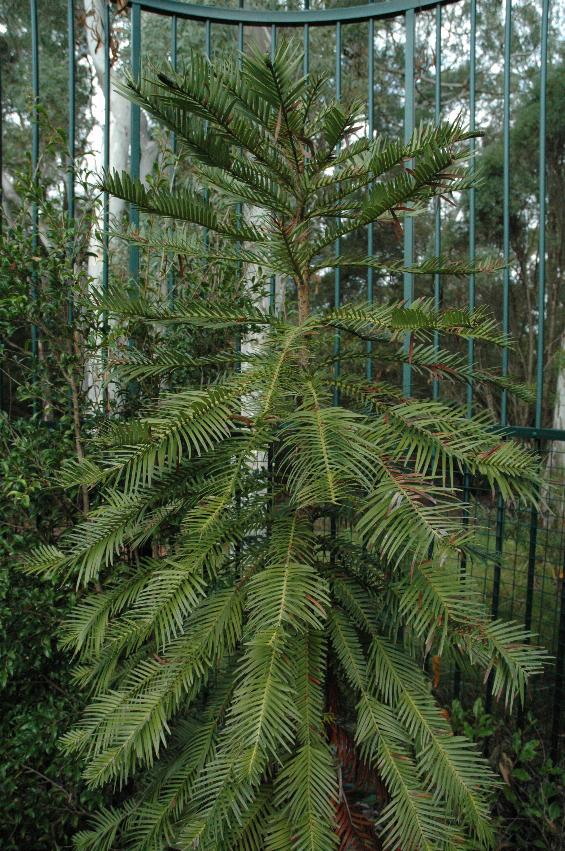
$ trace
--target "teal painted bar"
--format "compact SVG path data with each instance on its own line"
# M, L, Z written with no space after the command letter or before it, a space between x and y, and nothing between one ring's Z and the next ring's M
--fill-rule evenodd
M212 35L211 22L209 19L205 21L204 32L204 47L205 55L208 60L211 60L212 56ZM209 233L207 227L204 230L204 242L207 248L209 244ZM204 191L204 199L208 202L209 194L207 187ZM208 125L205 121L205 128L207 129Z
M405 70L404 80L405 88L404 123L404 141L408 142L414 130L414 73L415 29L415 14L412 8L405 14ZM404 252L403 261L406 266L412 265L414 261L414 221L412 217L407 216L404 221ZM406 272L403 276L403 301L408 306L412 303L414 294L414 284L413 275ZM412 395L412 370L409 364L404 364L402 371L402 384L404 396ZM409 338L405 342L405 352L409 346Z
M511 62L512 5L512 0L506 0L504 34L504 73L503 98L503 255L506 265L503 272L503 295L502 328L505 333L509 333L509 296L510 274L508 264L510 257L510 97ZM498 616L500 599L502 560L504 544L504 532L506 509L502 496L499 492L497 501L495 552L491 611L494 619ZM503 427L507 425L508 420L507 399L507 392L503 390L501 394L501 403L500 422ZM509 355L507 348L502 352L502 375L508 375ZM490 711L492 699L491 679L488 684L486 703L487 711Z
M32 137L31 158L32 178L35 182L38 176L39 148L39 121L38 112L40 92L39 75L39 45L37 0L30 0L32 63L32 94L33 98L32 119ZM38 248L38 233L39 223L37 203L33 202L31 209L32 231L31 239L32 247L32 254L36 256ZM31 328L31 347L33 359L37 357L38 351L38 329L34 323ZM35 301L37 297L37 270L35 262L32 271L31 298Z
M136 180L140 175L140 107L132 103L131 108L130 137L130 175ZM138 79L141 69L141 7L134 3L131 14L131 66L133 77ZM129 270L130 278L137 284L139 280L139 269L140 259L139 248L132 244L129 249ZM135 228L139 228L139 211L133 203L130 207L130 224Z
M469 123L470 129L475 130L476 111L476 0L471 0L470 7L470 24L469 77ZM469 194L469 260L474 263L475 255L475 231L476 207L475 189L470 189ZM476 301L476 283L475 276L471 274L468 281L468 307L474 310ZM471 477L469 471L465 468L463 480L463 500L466 506L469 506L471 491ZM473 384L468 382L466 396L466 412L468 417L472 417L473 409ZM469 368L473 368L474 360L474 340L470 339L467 343L467 363ZM475 138L471 138L470 143L470 172L474 173ZM462 554L460 563L462 576L467 573L467 555ZM459 694L461 672L457 667L455 681L455 694ZM466 528L469 523L469 508L464 512L464 524Z
M469 61L469 108L470 116L469 120L470 128L474 129L475 125L476 56L476 0L470 0L470 20L471 18ZM475 230L475 190L471 189L469 193L469 256L474 258ZM471 474L465 468L463 478L463 501L466 506L463 515L464 528L468 527L470 521ZM475 275L470 275L468 283L468 307L475 307ZM467 386L466 400L467 406L467 416L472 416L473 400L473 387L470 382ZM456 666L454 676L454 695L459 698L461 686L461 667ZM467 365L472 368L474 360L474 340L467 340ZM466 576L468 567L466 554L462 552L460 560L460 569L462 578ZM469 169L474 170L474 163L475 139L470 139L471 160Z
M276 301L276 275L271 275L269 285L269 310L271 313L275 313ZM277 46L277 29L275 24L271 24L270 41L270 54L271 60L274 60Z
M212 52L211 35L211 20L209 17L205 22L205 54L208 59L211 59Z
M110 74L110 6L105 4L103 27L104 75L103 85L104 105L103 152L103 167L105 172L109 172L110 164L110 117L111 97ZM102 284L103 292L107 292L109 279L109 197L108 192L103 192L103 244L102 267ZM104 316L104 329L106 333L107 322Z
M510 105L511 55L512 13L512 0L506 0L505 13L504 40L504 81L503 104L503 258L506 265L503 271L502 331L508 335L510 329L509 316L509 297L510 275L509 265L510 255ZM504 389L501 394L501 405L500 420L503 427L508 421L508 394ZM502 351L502 376L508 375L509 369L509 353L507 348Z
M3 72L2 65L0 62L0 175L2 174L4 158L3 155L3 133L4 129L3 124ZM2 182L0 179L0 239L3 234L3 195ZM2 378L0 375L0 395L2 392ZM4 409L0 404L0 410Z
M537 429L541 429L543 417L544 349L545 333L545 256L546 252L545 239L546 213L546 125L548 25L549 21L549 0L544 0L542 7L540 50L540 106L538 176L539 184L538 282L538 321L537 346L535 424ZM532 625L533 603L537 557L538 529L538 510L533 506L530 513L530 538L526 587L526 600L524 618L524 626L529 631ZM554 725L560 721L561 700L554 704ZM541 450L541 443L537 441L537 450ZM564 648L559 646L559 652L563 654Z
M342 96L342 39L341 22L336 23L335 37L336 41L335 50L335 95L337 100L340 101ZM335 360L334 369L334 374L335 378L339 378L341 371L340 357L341 349L341 336L338 330L334 337L334 356ZM336 268L334 272L334 306L339 307L341 303L341 268ZM339 257L341 253L341 241L338 237L335 242L335 256ZM337 386L333 392L333 400L335 405L338 405L340 401L340 394Z
M307 22L303 27L303 35L304 55L303 72L306 77L309 74L310 66L310 36L309 25ZM304 0L304 7L306 11L309 10L309 0Z
M103 86L104 108L103 149L103 169L107 173L110 167L110 120L111 94L110 75L111 71L110 58L110 30L111 26L110 7L106 2L104 9L102 48L104 52L104 69ZM102 218L103 222L102 249L102 290L104 294L108 291L109 277L109 194L105 191L103 195ZM103 405L105 414L109 413L109 396L108 387L105 385L103 392ZM102 319L103 337L105 342L108 334L108 315L104 313ZM102 363L105 370L109 358L108 346L104 345L102 351Z
M67 42L68 98L68 137L67 141L68 157L66 178L67 200L67 216L69 224L73 223L75 216L75 149L76 127L76 72L75 49L75 21L74 0L67 0ZM73 320L73 295L70 291L67 298L67 320L70 325ZM73 248L73 243L70 239L67 252L72 256Z
M476 31L477 19L476 0L471 0L470 9L470 21L471 27L470 36L469 73L469 126L472 131L476 129ZM469 261L474 264L476 253L476 190L472 187L469 191ZM474 310L476 306L476 275L470 274L468 282L468 308ZM474 393L473 386L470 382L467 387L466 399L467 413L469 417L473 415ZM472 368L475 356L475 349L474 340L470 339L467 343L467 365ZM474 175L475 169L476 139L471 137L470 144L470 170Z
M442 7L437 5L435 17L435 77L434 118L436 125L440 124L442 109L442 70L441 66L442 60ZM437 257L441 254L441 199L437 198L435 204L434 237L434 252ZM434 302L436 309L440 309L442 305L442 282L440 274L434 274ZM432 384L432 396L437 401L440 396L440 381L434 380ZM438 332L434 332L433 338L435 351L440 349L440 336Z
M244 50L244 27L242 23L238 23L238 49L240 53L238 60L240 67L241 66ZM240 353L241 351L241 334L238 330L236 334L235 343L236 351ZM237 203L236 212L238 223L241 221L243 211L243 207L242 203ZM241 260L238 260L237 267L238 278L242 278L243 266ZM241 362L235 364L235 372L241 372ZM244 0L239 0L239 7L241 10L244 6ZM238 250L241 246L241 243L237 242ZM237 498L239 502L239 494Z
M68 0L67 7L67 35L68 51L67 55L68 77L68 138L67 191L67 211L70 220L74 219L75 211L75 167L74 162L75 156L76 120L76 73L75 50L75 25L74 0Z
M0 175L2 174L3 166L3 97L2 82L3 78L2 65L0 62ZM0 363L0 412L5 411L4 376L5 372L2 361ZM0 243L3 237L3 199L2 182L0 179ZM0 338L0 346L2 350L4 349L3 340Z
M159 14L174 15L180 18L210 20L217 23L236 25L241 22L247 25L269 26L273 24L286 27L310 25L317 26L360 21L376 18L393 17L411 11L423 10L437 5L438 0L383 0L365 5L314 10L292 11L277 11L253 9L223 8L190 4L173 0L130 0L130 6L140 6L145 10ZM440 0L441 5L447 5L460 0Z
M538 163L539 177L539 229L538 252L538 324L537 347L535 423L537 429L542 426L544 377L545 319L545 304L546 242L546 127L548 46L549 0L543 0L541 28L540 65L540 109L539 132L539 159Z
M374 136L374 89L375 85L374 78L374 42L375 38L374 23L374 19L370 19L368 23L368 128L368 135L372 140ZM367 272L367 299L369 304L372 304L374 299L374 269L369 268ZM374 248L374 224L370 223L367 230L367 250L368 256L373 256ZM371 356L372 350L372 345L370 341L367 344L367 352L366 375L368 380L372 380L373 376L373 364Z
M170 57L171 65L176 71L178 62L177 50L178 42L178 23L177 19L174 15L171 19L170 44ZM172 255L169 259L170 265L167 275L167 292L169 303L172 305L174 301L175 279L175 272L172 263ZM173 162L171 180L171 184L174 189L175 177L174 171L175 167L174 160L177 150L177 140L176 135L173 131L171 134L171 149L173 157Z

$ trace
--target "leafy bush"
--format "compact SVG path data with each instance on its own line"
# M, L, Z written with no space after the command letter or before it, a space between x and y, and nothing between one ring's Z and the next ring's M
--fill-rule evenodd
M52 529L67 523L75 508L67 494L49 487L50 471L73 454L73 434L64 424L55 431L32 420L11 421L0 415L0 512L3 522L3 533L0 543L0 698L2 706L0 721L0 809L2 848L11 851L29 848L45 851L70 846L72 834L82 825L87 811L104 802L104 796L86 790L80 779L80 767L61 753L58 743L61 733L78 719L83 701L71 684L68 657L58 649L57 632L76 599L71 586L49 581L39 584L17 570L17 562L39 539L52 540Z
M71 683L70 659L58 649L57 631L77 599L73 584L56 581L35 582L18 571L18 563L38 542L51 543L80 516L84 507L77 488L67 492L54 484L52 472L75 455L94 419L81 386L90 328L86 315L77 311L69 322L69 297L79 299L87 282L84 259L92 221L92 206L87 205L76 228L68 223L60 197L21 177L16 184L21 206L4 222L0 250L0 325L3 411L0 415L0 515L3 521L0 542L0 737L0 809L2 848L10 851L31 848L43 851L70 846L73 833L82 825L86 811L103 803L106 796L86 790L80 779L80 766L62 756L58 742L61 733L77 720L84 702ZM38 204L44 241L34 249L30 235L31 204ZM32 323L39 329L38 355L34 358L30 344Z
M562 848L565 841L565 765L561 762L556 764L547 753L535 718L529 713L520 726L511 725L486 712L483 700L479 697L470 709L464 710L459 701L454 701L452 707L453 728L481 746L488 745L489 758L494 770L501 774L503 781L497 796L495 809L499 848L526 849L545 849L555 851Z

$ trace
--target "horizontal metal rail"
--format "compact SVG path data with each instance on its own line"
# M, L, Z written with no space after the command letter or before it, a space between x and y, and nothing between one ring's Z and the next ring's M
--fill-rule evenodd
M316 26L355 22L399 16L407 12L416 12L442 5L448 5L459 0L384 0L364 5L315 10L290 11L232 8L188 4L177 0L130 0L130 6L140 6L143 10L157 14L172 15L178 18L210 21L214 23L237 25L265 26L270 25L288 27Z

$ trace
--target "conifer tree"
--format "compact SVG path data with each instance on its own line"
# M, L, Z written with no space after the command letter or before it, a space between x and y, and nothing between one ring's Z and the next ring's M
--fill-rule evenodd
M89 460L65 466L60 479L102 489L102 504L53 547L38 548L28 569L73 578L87 592L66 625L63 642L80 658L75 681L94 695L81 724L63 738L69 758L84 757L89 785L135 783L136 792L121 806L100 812L76 841L79 849L223 849L294 851L381 847L409 851L490 848L494 842L488 799L496 779L473 744L452 732L425 669L430 656L484 670L495 696L510 707L542 665L542 656L519 626L492 620L458 559L477 555L459 486L463 471L482 479L509 501L532 501L539 478L536 458L502 435L481 414L472 419L446 402L404 397L394 385L361 377L358 341L376 363L407 364L422 377L490 383L508 392L526 393L508 379L467 366L466 359L431 345L433 333L504 347L510 343L481 310L437 309L430 299L310 309L317 272L330 266L377 267L372 256L334 256L335 241L372 222L397 223L426 209L434 197L472 185L465 165L470 135L460 122L420 127L407 143L359 135L361 107L324 99L324 81L300 76L301 58L291 45L280 45L274 59L257 54L215 64L195 54L181 71L146 69L141 80L128 79L122 91L175 134L206 193L189 188L150 188L124 174L106 174L103 188L157 220L174 219L178 228L124 233L125 239L185 256L198 277L223 264L260 277L283 276L296 288L296 310L285 317L248 306L109 292L99 306L125 320L230 334L234 346L200 359L163 346L151 360L131 349L123 356L122 380L160 377L167 392L133 419L113 422L97 437ZM377 261L393 273L468 275L495 267L433 257L409 267ZM372 810L359 808L358 799L376 788L384 790ZM253 333L259 342L246 354L236 340ZM206 381L178 382L197 367ZM341 335L340 369L332 353L335 335Z

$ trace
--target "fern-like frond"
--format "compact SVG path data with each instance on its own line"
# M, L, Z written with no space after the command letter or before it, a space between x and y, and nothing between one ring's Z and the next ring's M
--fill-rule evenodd
M435 544L439 551L460 551L468 540L471 533L462 526L461 504L454 490L436 485L433 479L424 477L398 466L384 457L381 461L382 477L362 506L356 526L368 546L393 565L409 556L412 560L425 559L431 545Z
M304 403L294 414L290 415L285 423L281 448L281 468L285 471L292 502L300 507L315 503L339 503L356 488L368 486L370 482L370 474L367 469L368 443L363 439L362 416L343 408L324 406L317 388L310 382L304 386Z
M331 851L339 846L339 841L334 827L335 814L335 803L338 793L338 782L333 757L328 745L321 740L316 743L302 744L284 766L277 778L275 803L278 809L288 812L288 819L293 829L292 842L288 847L292 849L319 849L319 851Z
M408 734L388 707L378 701L369 689L367 663L358 637L351 625L341 613L333 611L330 623L330 635L344 674L360 698L357 708L356 739L364 759L378 768L392 798L383 812L380 822L385 832L386 847L395 848L400 841L409 851L454 849L456 836L450 823L439 818L433 796L420 781L413 755L406 746Z
M435 331L467 339L485 340L492 344L506 347L510 344L508 338L500 332L494 320L487 317L483 310L468 310L464 309L438 310L431 299L418 299L408 308L401 303L385 305L347 305L327 312L324 317L328 324L367 340L379 339L385 333L391 335L392 339L400 339L402 335L409 333L416 339L424 339Z
M437 793L445 796L455 816L467 822L482 844L491 845L493 838L492 828L489 822L489 802L484 793L494 781L487 763L480 756L476 747L461 737L453 736L448 723L430 695L428 685L422 671L405 652L380 636L374 636L371 644L370 673L376 690L383 700L395 713L417 744L417 763L419 768L430 780Z
M503 264L495 258L478 259L472 264L467 261L439 256L428 257L421 262L407 265L398 261L380 261L373 256L362 255L360 256L341 254L333 258L327 258L314 267L314 271L331 268L367 268L399 274L431 275L438 274L464 278L472 274L491 273L502 268Z
M178 220L200 226L230 239L238 241L262 242L265 238L265 232L251 223L243 221L235 212L219 215L213 204L187 190L177 190L173 196L165 189L149 189L139 180L135 180L126 172L114 172L105 176L101 186L104 191L129 203L134 205L142 212Z
M239 682L228 719L227 734L232 748L238 748L238 770L242 777L256 784L268 760L291 747L296 715L293 697L291 661L288 657L288 642L281 627L276 627L268 631L256 635L248 642L238 677Z
M116 288L110 288L107 293L95 295L95 303L100 311L112 316L151 323L168 324L185 324L194 327L213 330L229 328L277 325L277 319L253 306L247 306L243 309L231 306L209 304L201 305L195 303L194 299L176 299L173 307L170 303L150 298L140 293L128 293Z

